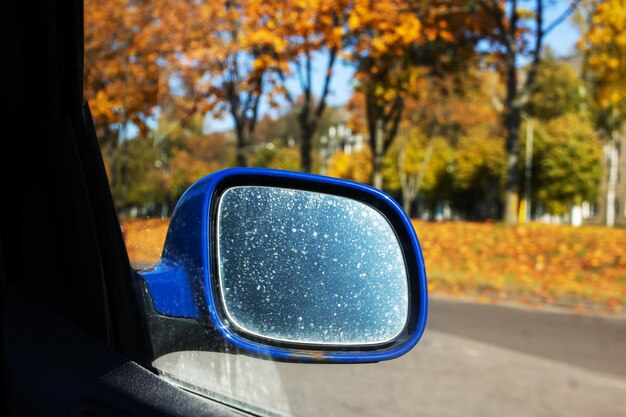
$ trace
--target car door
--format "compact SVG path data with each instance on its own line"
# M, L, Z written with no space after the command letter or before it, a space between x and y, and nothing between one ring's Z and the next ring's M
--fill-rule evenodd
M2 284L2 316L3 408L6 415L172 415L239 415L233 409L176 388L155 375L149 368L150 350L132 287L132 270L129 263L88 109L83 103L82 90L83 48L82 1L42 2L35 6L10 0L3 7L3 36L8 46L4 61L9 69L7 76L7 120L16 130L0 152L3 196L1 222L0 276Z

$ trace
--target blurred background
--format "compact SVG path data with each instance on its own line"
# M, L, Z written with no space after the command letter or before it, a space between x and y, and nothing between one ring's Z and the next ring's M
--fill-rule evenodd
M626 300L626 218L626 159L619 150L626 149L626 8L623 1L484 1L337 0L281 1L87 0L85 10L85 91L96 124L115 201L126 232L131 258L140 267L158 262L168 218L181 194L196 180L219 169L235 166L265 167L323 174L371 184L394 196L416 223L427 259L433 292L480 294L490 298L516 298L532 303L556 302L621 310ZM501 224L524 226L505 229Z

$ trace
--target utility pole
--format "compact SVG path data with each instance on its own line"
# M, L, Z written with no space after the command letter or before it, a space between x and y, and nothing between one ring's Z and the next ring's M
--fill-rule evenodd
M525 198L526 204L525 217L525 221L528 222L531 220L531 191L532 169L533 135L534 137L533 119L529 117L526 117L527 132L526 139L525 171Z
M531 221L531 204L532 170L533 135L534 134L533 119L523 112L521 116L526 123L526 141L524 181L524 197L520 202L518 213L518 223L524 223Z
M608 162L608 176L607 183L606 206L606 226L611 227L615 226L616 208L615 210L616 198L616 189L618 181L618 168L619 156L616 143L613 141L604 147L605 156Z

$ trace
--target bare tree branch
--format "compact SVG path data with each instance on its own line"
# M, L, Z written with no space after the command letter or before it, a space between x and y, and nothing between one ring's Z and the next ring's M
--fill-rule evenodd
M391 121L391 126L387 129L385 129L387 134L383 139L383 153L386 153L394 139L397 133L401 118L404 108L404 100L401 96L397 96L393 103L392 107L388 113L385 118L386 119Z
M509 30L509 39L514 42L518 26L519 18L519 13L517 7L517 0L512 0L512 3L510 12L509 23L510 21Z
M260 99L262 95L262 83L261 81L261 86L259 87L259 91L255 96L254 105L253 103L252 111L252 115L249 119L248 128L248 136L251 136L255 129L257 120L258 118L258 112L260 101Z
M548 34L559 25L573 14L581 3L581 0L574 0L568 8L560 15L556 18L548 25L543 30L544 36Z
M285 87L284 88L284 95L287 100L291 105L295 105L295 100L292 95L290 91L288 90L286 86L287 78L283 70L278 69L280 70L277 70L277 73L282 83Z
M321 117L326 106L326 100L330 90L330 86L332 78L333 71L332 71L337 55L338 51L337 47L332 47L329 51L329 62L326 70L324 84L322 92L318 104L317 109L315 113L316 117Z

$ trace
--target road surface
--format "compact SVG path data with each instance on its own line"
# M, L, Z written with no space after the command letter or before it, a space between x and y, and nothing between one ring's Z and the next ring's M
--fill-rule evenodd
M626 378L626 318L611 318L531 309L478 304L441 299L430 299L428 328L498 346L547 358L592 370Z
M418 346L402 358L377 364L351 365L319 365L275 363L247 357L204 352L186 352L169 355L156 361L157 367L210 395L265 414L307 416L582 416L626 416L626 319L604 318L434 299L430 303L428 328Z

